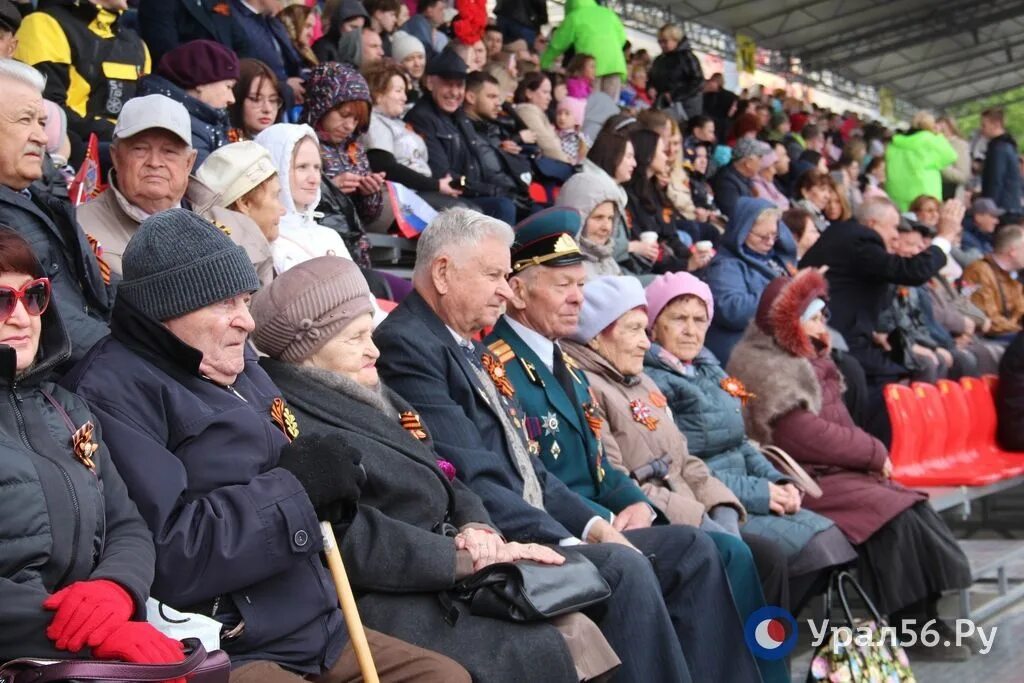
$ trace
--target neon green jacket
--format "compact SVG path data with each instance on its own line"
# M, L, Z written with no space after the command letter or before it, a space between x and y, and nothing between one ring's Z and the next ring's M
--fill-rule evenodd
M929 195L941 200L942 196L941 170L957 161L957 153L944 136L925 130L919 130L906 135L896 134L886 151L886 192L902 211L907 211L911 203L920 195Z
M596 61L596 73L598 77L618 74L625 79L626 73L626 65L623 49L626 39L625 31L622 22L612 10L598 5L596 0L567 0L565 19L552 36L548 48L542 56L541 65L542 69L549 69L555 59L570 47L574 48L575 52L593 56Z

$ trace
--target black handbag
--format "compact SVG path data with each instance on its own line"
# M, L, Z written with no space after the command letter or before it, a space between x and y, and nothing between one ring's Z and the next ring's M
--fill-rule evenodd
M564 614L578 611L602 602L610 596L611 590L594 565L583 555L561 547L558 552L567 558L563 565L548 565L526 560L509 563L500 563L489 566L460 581L452 591L455 597L469 604L470 612L475 615L521 622L546 620Z

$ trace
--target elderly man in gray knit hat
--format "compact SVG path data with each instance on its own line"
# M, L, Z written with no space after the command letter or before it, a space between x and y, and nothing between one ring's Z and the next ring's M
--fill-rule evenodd
M365 476L356 451L333 440L305 435L246 341L254 326L247 304L260 283L246 253L218 228L186 209L171 209L144 220L124 251L122 280L113 313L112 332L65 377L65 384L91 402L114 460L154 537L158 557L152 596L183 611L202 613L222 622L221 646L233 659L232 681L349 681L358 677L358 668L337 605L333 584L318 555L322 547L318 519L341 523L356 505ZM388 671L409 680L468 681L468 675L451 660L372 631L368 634L382 678Z
M714 181L715 202L726 216L732 216L739 197L754 197L753 179L759 172L761 159L771 153L771 147L765 143L751 138L740 138L733 150L731 163L716 174Z

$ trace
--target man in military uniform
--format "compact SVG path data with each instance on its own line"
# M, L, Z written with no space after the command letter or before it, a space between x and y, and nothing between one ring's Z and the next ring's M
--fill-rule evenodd
M603 416L590 395L589 384L582 370L559 347L558 340L575 332L583 299L584 270L580 250L572 236L580 230L580 216L571 209L554 208L538 213L518 226L511 252L512 275L509 281L513 294L507 309L485 341L499 360L523 411L526 429L534 449L547 469L587 501L597 515L611 523L645 554L656 556L655 569L664 587L687 570L688 558L679 557L678 547L705 533L693 527L667 526L665 516L649 501L637 483L626 474L606 464L600 437ZM765 604L753 558L743 541L728 534L709 534L723 557L736 602L743 617ZM699 680L738 680L735 666L743 664L737 653L710 648L702 651L698 660L693 649L686 650L691 671L700 672ZM702 618L722 620L738 631L742 627L735 611ZM691 621L687 626L704 628L707 624ZM695 630L683 643L697 636Z
M377 366L383 380L414 406L435 438L436 449L456 467L457 476L482 498L495 525L510 540L574 546L597 566L613 590L604 615L593 617L622 661L621 680L652 681L692 680L699 681L759 681L757 668L743 643L742 628L715 545L702 533L680 526L619 532L597 508L572 491L530 454L525 413L500 361L472 338L483 329L492 326L512 294L505 279L510 270L509 248L514 238L508 225L466 209L451 209L440 214L420 237L413 279L415 290L375 331L374 340L382 354ZM634 551L638 548L657 555L651 561ZM620 502L609 497L606 501L620 510Z

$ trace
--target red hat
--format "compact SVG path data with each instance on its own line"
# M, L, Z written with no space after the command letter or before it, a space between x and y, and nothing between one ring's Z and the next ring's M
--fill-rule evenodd
M219 43L208 40L194 40L176 47L163 56L156 73L182 88L187 90L200 85L227 80L237 80L239 76L239 61L234 52Z
M824 276L816 269L800 270L794 277L781 276L773 280L762 293L755 317L755 323L761 331L773 337L778 345L794 356L809 358L816 354L813 344L800 325L801 317L810 304L816 299L827 299L828 286Z

